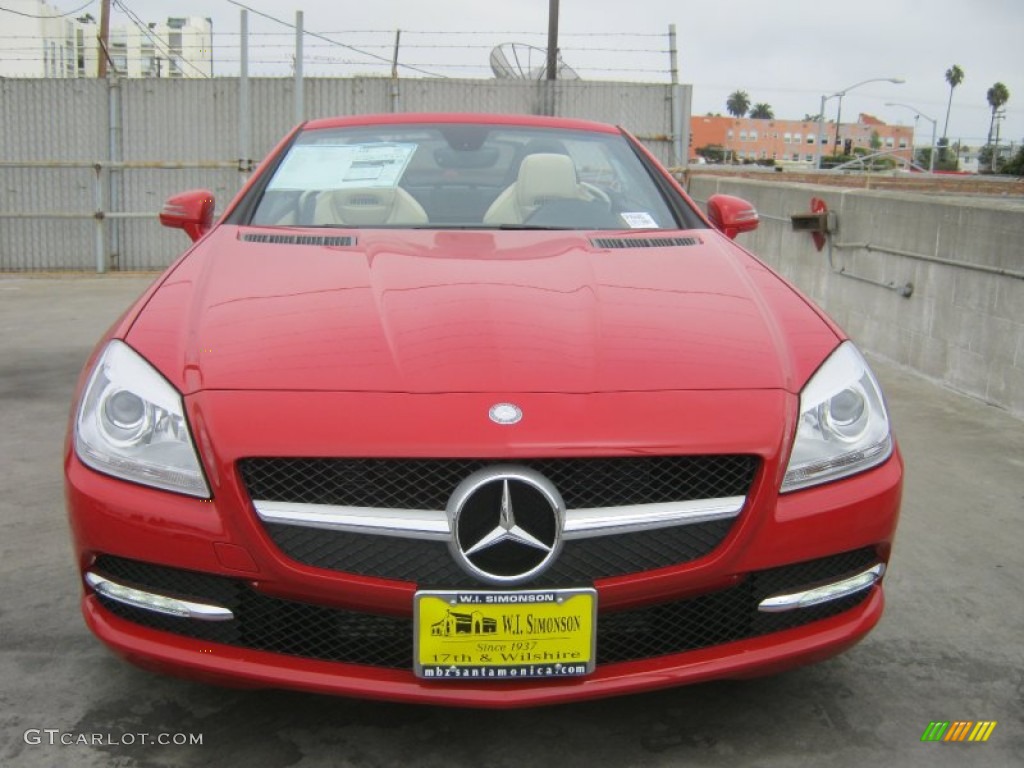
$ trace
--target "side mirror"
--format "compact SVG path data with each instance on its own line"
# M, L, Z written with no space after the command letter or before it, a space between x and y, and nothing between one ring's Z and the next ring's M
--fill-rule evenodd
M167 200L159 215L160 223L164 226L171 228L183 229L193 242L198 240L212 228L215 205L214 195L210 190L201 189L189 191L173 196Z
M722 194L716 194L709 198L707 204L707 214L713 225L731 239L735 239L738 234L755 230L759 223L759 216L752 204L740 198Z

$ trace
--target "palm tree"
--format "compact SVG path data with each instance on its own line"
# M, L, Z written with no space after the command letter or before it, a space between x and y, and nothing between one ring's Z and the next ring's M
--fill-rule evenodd
M756 103L753 107L750 113L750 117L756 119L774 119L774 113L772 107L766 103Z
M1010 95L1007 87L1002 82L997 82L987 90L987 101L990 106L992 115L990 123L989 140L989 144L991 142L996 115L998 111L1008 100Z
M944 138L948 136L948 125L954 89L962 83L965 77L965 73L959 65L955 64L945 71L945 78L950 87L949 97L947 106L947 110L942 137Z
M750 99L748 94L742 90L737 90L732 93L727 100L727 111L735 117L739 118L745 116L750 106Z
M1002 82L997 82L987 90L987 101L991 108L991 117L989 134L988 139L988 146L991 146L995 127L995 122L998 110L1008 101L1010 95L1007 87ZM997 152L994 150L992 153L991 167L994 172L997 168L998 160L996 156Z

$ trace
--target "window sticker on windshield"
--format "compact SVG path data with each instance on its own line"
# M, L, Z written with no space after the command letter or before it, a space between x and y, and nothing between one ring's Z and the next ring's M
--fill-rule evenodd
M653 217L648 212L622 212L620 215L630 228L636 229L653 228L659 227Z
M267 187L272 190L318 190L375 187L395 188L416 150L417 144L380 143L356 145L314 145L293 147Z

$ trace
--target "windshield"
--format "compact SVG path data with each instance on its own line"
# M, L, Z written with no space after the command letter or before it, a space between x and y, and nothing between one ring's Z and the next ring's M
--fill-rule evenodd
M625 138L618 134L497 125L442 124L434 125L391 125L309 130L301 133L272 173L249 223L261 226L580 229L677 229L678 223L659 188Z

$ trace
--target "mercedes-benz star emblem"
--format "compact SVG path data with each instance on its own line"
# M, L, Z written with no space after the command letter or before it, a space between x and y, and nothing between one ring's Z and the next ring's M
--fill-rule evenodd
M523 467L497 466L475 472L460 484L449 501L448 512L452 530L451 551L457 562L470 574L484 581L497 584L514 584L530 580L547 568L561 550L565 506L556 488L541 474Z
M500 425L510 425L518 423L523 417L522 410L514 404L510 403L499 403L492 406L489 410L489 418L494 422Z

